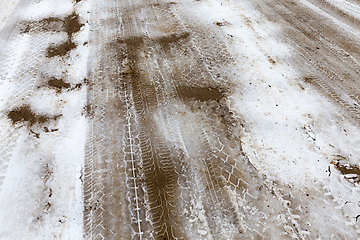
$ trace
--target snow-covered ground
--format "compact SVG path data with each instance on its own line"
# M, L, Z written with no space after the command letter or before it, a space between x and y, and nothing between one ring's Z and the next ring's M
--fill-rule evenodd
M354 0L245 1L231 0L126 1L116 0L14 0L0 2L0 189L0 239L337 239L360 239L360 160L359 83L360 75L359 2Z

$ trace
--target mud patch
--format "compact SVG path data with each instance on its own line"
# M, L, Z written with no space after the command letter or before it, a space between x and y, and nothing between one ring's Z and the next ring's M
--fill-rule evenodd
M185 99L190 99L202 101L210 101L208 100L219 101L223 96L223 94L221 90L217 88L209 87L195 87L185 86L181 86L177 88L179 95Z
M64 56L70 51L75 48L76 48L76 44L71 40L69 40L59 45L53 47L49 47L47 51L47 57Z
M142 137L139 137L139 145L142 150L144 181L148 194L151 216L156 234L156 239L170 239L174 236L182 236L183 234L178 217L176 205L176 188L177 176L175 172L174 165L175 159L173 159L165 144L162 143L161 138L154 130L154 124L148 114L150 110L143 107L157 106L157 102L155 94L156 91L153 85L149 83L143 73L143 70L139 60L145 50L144 38L138 37L134 37L118 41L126 44L126 51L123 56L125 69L120 75L132 90L134 99L134 106L140 120L139 125L141 130L140 133ZM167 42L176 41L177 36L173 38L166 40Z
M70 51L76 47L76 45L72 40L73 34L79 31L84 24L80 23L79 15L73 13L62 19L54 17L46 18L39 21L23 22L19 24L20 32L21 34L25 33L48 32L67 32L67 41L56 46L50 46L47 50L47 57L62 56L66 55Z
M48 77L44 77L46 83L42 84L37 87L38 89L43 88L52 89L56 91L56 93L60 93L66 91L71 91L81 89L84 83L72 84L65 81L64 79L55 77L50 77L50 80Z
M75 48L76 48L77 45L72 41L72 37L74 33L78 32L84 24L81 24L79 20L79 16L77 14L73 13L72 14L66 17L63 21L63 29L62 31L67 33L67 41L63 43L56 46L50 46L47 50L47 57L64 56L70 51Z
M72 14L65 18L64 21L65 27L64 31L68 34L69 37L73 35L75 33L79 31L80 31L81 27L85 25L83 24L81 24L78 15L74 13L72 13Z
M48 82L48 86L51 88L55 88L57 91L58 92L62 91L63 89L67 89L71 87L72 86L68 83L64 82L64 80L63 79L59 79L52 77L54 78L51 78Z
M342 156L338 155L337 155L335 160L331 161L331 162L334 166L344 177L346 179L350 182L353 183L360 183L360 168L357 166L349 163L348 159Z
M70 36L75 33L79 31L84 24L81 24L79 20L79 16L77 14L73 13L72 14L68 16L64 19L53 17L46 18L39 21L28 21L19 23L20 32L21 34L25 33L38 32L65 32Z
M56 119L62 115L58 115L53 117L42 115L34 113L28 105L24 105L9 112L7 116L11 120L13 124L15 124L19 122L26 122L32 126L35 124L42 124L50 121L51 120L58 120Z
M29 106L26 106L26 105L11 111L8 115L8 117L12 120L13 124L17 123L18 122L26 122L30 123L31 126L35 124L36 123L44 123L48 121L49 121L49 117L44 115L38 115L32 112L32 111Z

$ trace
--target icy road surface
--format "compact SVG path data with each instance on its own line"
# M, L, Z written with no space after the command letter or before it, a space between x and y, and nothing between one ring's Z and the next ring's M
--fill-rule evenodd
M0 240L45 239L157 239L161 240L180 239L258 239L270 240L293 239L360 239L360 0L75 0L0 0Z

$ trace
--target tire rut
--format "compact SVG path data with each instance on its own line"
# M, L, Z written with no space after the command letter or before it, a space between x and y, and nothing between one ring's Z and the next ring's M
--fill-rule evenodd
M241 125L228 106L227 97L231 92L231 78L234 62L224 43L205 35L212 30L185 24L188 20L176 8L174 3L123 5L108 1L99 17L105 19L96 31L103 32L102 38L96 39L103 44L97 51L101 52L99 61L95 60L89 87L89 103L93 128L88 144L88 157L85 172L85 237L93 239L102 238L115 239L120 236L135 239L201 239L207 234L217 239L224 239L230 234L234 240L253 235L265 237L270 222L262 223L261 212L273 211L287 215L287 209L275 204L278 200L246 157L242 154L239 129ZM288 220L284 220L272 234L280 234L285 226L296 235L296 231ZM248 218L247 206L252 206L254 217ZM268 207L261 205L267 197ZM116 199L112 197L113 191L118 191ZM197 135L193 136L187 129L192 129ZM242 199L240 205L235 196ZM118 27L117 31L112 31L113 27Z

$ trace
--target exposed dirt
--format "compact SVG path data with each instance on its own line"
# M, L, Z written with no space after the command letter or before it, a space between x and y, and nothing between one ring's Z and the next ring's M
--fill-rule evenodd
M66 42L60 44L56 46L52 46L47 49L47 57L64 56L73 49L76 48L77 45L73 42L72 38L73 34L77 33L81 28L85 24L81 24L79 20L79 16L77 14L73 13L65 18L63 21L63 27L62 31L66 32L68 37L66 41Z
M132 234L132 238L179 239L186 239L191 228L197 234L200 223L193 224L191 212L196 207L195 202L199 200L194 189L201 186L204 190L200 193L202 204L205 204L203 221L207 222L211 235L218 239L227 238L221 230L226 226L231 226L236 234L231 235L231 239L237 239L244 230L241 225L242 221L230 196L229 189L240 194L246 191L256 194L260 191L262 196L274 197L263 184L256 170L249 164L241 150L240 131L241 124L231 111L226 101L232 86L230 70L234 61L226 48L214 38L207 36L208 29L184 28L170 10L168 4L145 5L140 8L125 9L119 16L106 23L122 27L124 35L111 40L102 37L106 28L97 30L93 37L99 41L99 54L93 68L101 74L88 78L89 100L86 107L87 117L93 121L92 136L101 136L99 143L89 138L88 147L91 154L87 155L84 177L84 209L85 237L97 235L106 238L120 238ZM138 19L145 7L144 16L151 18L152 14L157 16L155 23L166 22L168 27L155 27L150 37L134 26L138 23L147 21ZM264 210L262 201L255 200L250 203L255 208ZM171 142L171 138L184 140L183 144ZM201 178L201 183L195 183L194 176ZM178 134L173 131L178 127L182 130ZM174 105L180 106L178 110L174 111ZM116 202L113 197L116 193Z
M78 14L73 13L72 14L63 19L59 18L53 17L46 18L39 21L25 22L20 23L20 33L43 32L66 32L70 38L74 33L75 33L79 31L84 24L81 24L80 21Z
M85 25L81 23L80 22L79 15L75 13L72 13L72 14L68 16L63 20L64 24L64 32L66 32L70 38L74 33L78 33L76 32L80 31L81 27Z
M54 46L50 46L47 50L47 56L49 57L60 56L64 56L70 51L75 48L76 48L76 44L72 40L72 36L79 31L84 24L80 23L79 16L74 12L63 19L59 18L53 17L46 18L38 21L25 22L19 23L20 33L24 34L26 33L49 32L63 32L67 33L67 40L59 45Z
M64 80L63 79L59 79L52 77L54 78L51 78L48 82L48 86L51 88L55 88L59 92L64 89L68 89L72 86L68 83L64 82Z
M152 218L154 223L155 231L165 232L169 234L161 233L158 237L167 239L171 236L181 236L182 234L176 225L180 225L178 208L172 207L176 198L175 192L176 192L175 186L177 178L173 164L173 160L170 156L164 157L169 155L159 141L159 138L154 130L154 123L147 116L148 109L142 107L146 106L149 107L157 105L156 99L152 96L156 89L151 84L147 83L145 76L140 71L141 67L138 65L140 54L144 49L144 42L142 38L130 38L124 40L127 48L125 69L122 73L124 80L130 84L134 97L140 100L134 102L136 111L141 120L139 128L143 130L139 133L143 136L139 139L140 148L144 150L142 155L144 170L144 181L147 188L149 205ZM151 141L152 145L148 145L149 141ZM163 168L166 164L166 169Z
M164 44L168 44L176 42L182 39L185 39L190 36L190 33L186 32L182 32L184 33L175 33L168 35L163 36L157 40L159 43Z
M69 40L65 42L56 46L50 47L48 48L47 53L47 57L64 56L71 50L76 48L76 44L73 41Z
M340 155L338 155L337 154L336 159L331 162L334 166L349 182L356 183L360 183L360 170L359 166L354 165L349 163L348 159Z
M207 101L211 100L215 101L219 101L221 97L223 97L222 93L219 89L211 87L204 88L200 87L181 86L177 88L180 95L181 96L186 99L192 99L202 101Z
M91 49L86 78L83 83L73 84L66 78L47 78L39 88L54 89L49 92L57 97L86 86L87 92L87 104L81 111L88 122L84 172L81 178L84 188L84 239L205 239L278 239L291 239L318 239L320 234L311 232L308 217L312 209L321 208L325 190L319 190L320 201L310 201L311 191L292 194L292 188L280 182L271 182L249 161L250 156L260 162L255 151L245 154L241 139L245 130L240 118L231 109L232 93L240 89L245 82L237 68L240 64L237 54L250 54L230 52L237 37L225 31L235 29L235 22L216 17L205 23L197 22L182 11L190 11L185 4L162 1L151 3L144 1L92 1L90 40L83 45L89 44ZM260 35L263 18L283 26L275 41L291 46L290 60L301 62L298 75L301 83L295 84L303 93L311 86L336 103L356 120L359 115L359 56L360 45L342 29L295 1L275 0L253 0L253 9L246 14L253 14L254 19L247 19L240 10L238 21L243 21L257 42L266 66L272 69L286 66L280 56L267 52ZM65 40L47 47L46 56L50 58L70 56L71 51L77 47L73 37L83 26L79 15L74 12L64 18L49 17L38 21L22 22L18 25L24 38L40 35L62 33L67 36ZM23 105L6 113L14 127L27 125L29 135L36 141L46 133L47 138L60 129L49 126L61 116L38 114L28 105ZM42 162L43 195L39 202L41 213L36 219L41 220L54 209L53 194L58 194L51 186L54 169L50 162ZM351 183L360 184L360 167L340 157L330 163ZM352 19L335 6L314 0L320 8L331 14L341 14L341 20L354 30L359 31L358 18ZM197 0L187 4L209 4L203 1ZM256 145L256 139L246 146L250 148ZM234 1L226 4L237 6ZM266 90L272 87L266 83ZM82 0L74 0L75 5Z
M49 116L43 115L39 115L34 113L28 105L25 105L11 111L8 115L8 116L12 121L14 124L18 122L28 122L30 125L31 126L37 123L41 124L47 122L51 119Z
M38 114L31 109L29 105L24 105L20 107L13 110L8 113L8 117L12 122L14 124L21 122L25 123L28 125L30 133L32 133L37 139L41 135L30 128L34 125L40 125L40 126L50 122L51 121L55 121L60 117L63 115L57 115L53 116L49 115L44 115Z

